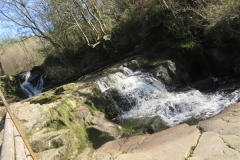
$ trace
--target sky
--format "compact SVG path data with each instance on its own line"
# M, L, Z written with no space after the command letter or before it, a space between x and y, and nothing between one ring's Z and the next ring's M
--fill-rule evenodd
M0 41L1 39L12 38L18 38L22 36L27 34L27 35L32 34L28 31L29 32L25 32L25 34L23 32L19 32L19 30L18 32L19 26L16 25L9 22L10 23L4 22L0 20Z
M14 38L18 37L17 30L18 27L6 22L0 20L0 39L10 38Z
M5 17L1 14L0 15L0 39L11 38L16 38L20 36L18 33L19 26L18 26L12 22L11 21L7 21ZM12 12L13 14L15 13L11 11L9 6L6 8L3 1L1 3L1 0L0 1L0 10L9 16Z
M0 39L3 39L11 35L11 31L10 33L9 29L7 29L1 25L0 26Z

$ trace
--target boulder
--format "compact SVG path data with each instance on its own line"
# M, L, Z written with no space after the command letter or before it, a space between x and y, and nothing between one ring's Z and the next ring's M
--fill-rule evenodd
M99 104L97 105L97 109L98 109L106 114L106 117L111 120L117 119L118 117L121 113L121 109L128 109L129 107L129 105L121 105L121 96L117 90L115 89L108 89L110 90L106 91L106 94L102 94L102 93L98 87L94 89L93 96L89 98L94 104ZM120 108L123 106L125 108Z
M118 125L105 120L104 118L104 114L98 111L94 111L93 113L90 112L87 107L82 107L76 110L78 111L74 113L77 114L77 115L83 117L86 125L86 131L89 139L92 143L93 144L93 148L98 148L103 144L109 141L117 139L121 137L122 133L122 128Z
M141 134L145 133L149 133L150 134L158 132L163 130L167 128L167 124L164 122L160 116L153 116L155 117L151 117L133 118L125 119L119 122L120 124L123 128L124 132L124 136L129 136Z
M93 103L88 106L85 102L91 97L95 87L76 83L72 83L62 87L63 91L59 92L59 87L55 90L43 93L25 101L26 102L19 102L11 104L11 109L18 120L22 129L25 133L34 151L37 155L38 159L73 159L81 149L87 146L97 148L108 141L118 139L122 134L121 127L118 125L110 122L105 119L105 114L99 111L97 111Z
M134 71L135 71L140 68L140 65L138 61L136 60L131 60L127 65L127 67Z
M162 81L166 84L168 85L172 85L178 78L176 71L176 68L175 63L169 60L165 61L163 61L156 70L156 74L155 75L157 78L158 79Z
M167 86L171 88L178 88L187 85L189 85L191 81L191 79L188 73L182 66L177 63L170 60L166 60L162 61L163 60L156 60L158 61L151 62L154 67L155 65L155 68L149 71L157 78L157 79L161 81Z
M213 77L209 77L198 81L191 84L191 87L196 89L202 92L207 92L215 90L218 86L218 82L216 81L214 81Z

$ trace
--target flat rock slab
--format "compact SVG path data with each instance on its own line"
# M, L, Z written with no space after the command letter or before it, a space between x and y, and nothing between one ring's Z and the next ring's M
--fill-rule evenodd
M193 153L192 157L188 159L191 160L202 160L206 159L221 160L239 160L240 158L240 153L237 151L229 147L223 140L220 136L219 134L211 132L205 132L201 137L197 146Z
M140 147L134 151L132 152L139 153L143 153L149 155L150 155L155 159L164 159L168 160L180 159L184 159L188 157L191 151L191 148L196 145L198 140L200 136L200 133L196 126L189 126L185 124L172 128L171 128L162 132L160 132L156 134L151 135L147 138L146 139Z
M240 152L240 136L232 135L224 135L220 136L224 142L228 144L229 147L234 149L239 152Z
M217 116L211 119L204 121L201 122L197 125L200 127L206 132L206 131L213 132L217 133L221 135L236 135L240 136L240 103L238 103L226 109L224 112Z
M190 155L192 147L196 145L200 136L200 133L196 126L188 126L187 124L183 124L178 126L171 128L161 132L150 135L144 135L131 137L127 139L125 138L109 142L105 144L95 152L93 159L97 159L100 155L104 158L104 156L108 158L114 158L120 160L126 159L147 160L162 159L166 160L181 159L185 159ZM115 158L109 155L114 155L114 152L120 154L115 154Z

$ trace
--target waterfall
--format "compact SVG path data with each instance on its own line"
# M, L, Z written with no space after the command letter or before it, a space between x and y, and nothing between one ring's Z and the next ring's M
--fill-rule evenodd
M97 80L96 82L103 93L107 94L111 94L111 90L116 90L120 95L120 101L116 102L122 111L121 117L124 119L129 118L152 117L153 116L159 115L169 126L173 126L192 118L204 119L205 118L211 117L221 112L225 108L237 102L239 98L240 90L237 90L225 96L218 92L211 94L204 94L197 90L192 90L185 92L168 92L166 89L164 84L154 78L152 74L138 71L134 72L129 69L125 67L121 67L121 71L114 74L110 74Z
M23 74L25 76L25 80L20 86L23 92L29 97L31 97L38 94L42 92L44 83L44 79L47 77L43 74L39 75L39 77L36 84L35 85L31 84L31 80L33 80L33 77L31 77L31 73L32 72L28 71Z

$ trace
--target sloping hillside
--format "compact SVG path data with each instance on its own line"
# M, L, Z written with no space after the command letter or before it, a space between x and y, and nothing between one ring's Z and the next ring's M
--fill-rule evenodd
M39 54L38 50L42 47L41 41L36 37L32 37L24 40L19 41L13 40L12 41L4 40L1 41L0 52L0 60L2 64L2 69L4 70L0 73L2 74L12 75L27 70L29 70L33 67L42 63L44 59L43 55Z

